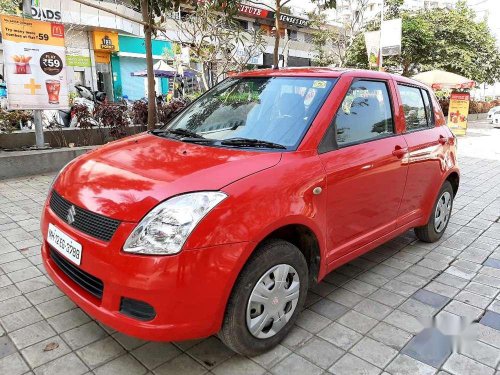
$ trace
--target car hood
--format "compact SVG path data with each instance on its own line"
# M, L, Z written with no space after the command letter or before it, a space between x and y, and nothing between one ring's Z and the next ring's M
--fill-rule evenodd
M61 174L54 185L54 189L67 200L76 205L105 216L124 221L137 222L150 210L160 202L172 196L187 192L209 190L218 190L239 179L276 165L281 159L281 152L258 152L235 149L212 147L181 142L145 133L108 144L73 160Z

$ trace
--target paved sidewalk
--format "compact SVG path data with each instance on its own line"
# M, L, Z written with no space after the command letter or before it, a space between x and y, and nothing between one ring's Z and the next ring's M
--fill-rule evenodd
M417 241L413 232L409 232L333 272L309 293L306 308L289 337L273 351L255 358L239 357L223 346L217 338L178 343L151 343L125 336L93 321L58 290L44 274L39 253L39 216L52 176L39 176L0 182L0 374L16 375L32 371L36 374L189 374L213 373L218 374L313 374L331 373L345 375L389 373L400 374L495 374L500 358L500 160L467 157L461 159L462 179L452 218L445 236L439 243L428 244Z

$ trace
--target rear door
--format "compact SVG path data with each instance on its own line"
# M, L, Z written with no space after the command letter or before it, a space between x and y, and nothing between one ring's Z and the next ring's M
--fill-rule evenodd
M408 146L409 155L408 178L399 214L398 227L414 221L421 219L429 202L434 202L436 192L439 190L443 171L443 146L448 142L450 134L445 126L435 126L436 121L431 94L425 89L420 87L398 82L397 84L399 99L405 119L405 130L404 137Z
M396 229L397 214L405 186L407 147L404 139L396 130L392 107L391 86L389 81L354 79L338 111L319 148L319 156L327 174L327 232L328 263L347 255L350 252Z

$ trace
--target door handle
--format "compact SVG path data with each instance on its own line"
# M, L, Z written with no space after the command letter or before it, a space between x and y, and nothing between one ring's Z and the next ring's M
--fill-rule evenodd
M441 135L440 134L438 141L441 145L444 145L448 143L448 138Z
M392 152L392 154L398 158L401 158L405 156L408 152L408 148L403 148L400 146L398 144Z

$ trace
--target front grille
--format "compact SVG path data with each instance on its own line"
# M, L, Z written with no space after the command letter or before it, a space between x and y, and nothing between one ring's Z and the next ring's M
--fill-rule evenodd
M57 216L68 224L82 232L101 240L108 241L111 239L119 225L120 221L103 216L73 205L54 190L53 189L50 201L50 207ZM68 222L69 211L72 205L74 208L74 213L73 217L74 221Z
M72 263L66 259L55 250L50 247L50 257L63 273L67 276L78 285L89 293L96 297L96 298L101 299L103 294L103 282L99 279L93 276L82 270Z

